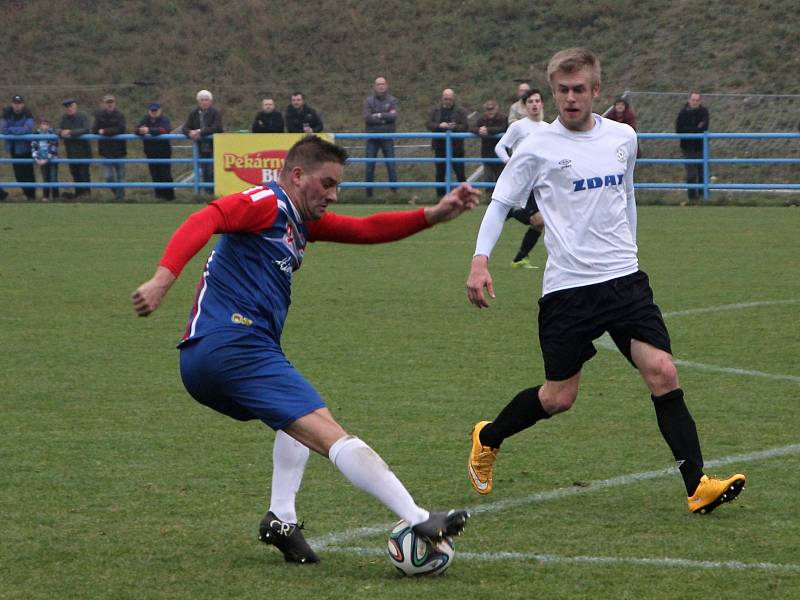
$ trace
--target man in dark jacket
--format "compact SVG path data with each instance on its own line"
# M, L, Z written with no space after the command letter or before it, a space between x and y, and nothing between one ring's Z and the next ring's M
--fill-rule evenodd
M34 133L35 123L31 111L25 106L23 97L19 95L14 95L11 101L11 105L3 109L1 130L4 135L25 135ZM17 182L36 182L31 152L31 140L17 140L5 139L6 149L12 159L26 159L26 163L13 163L13 170ZM36 193L34 187L23 187L22 191L28 199L35 199ZM0 197L5 197L5 192L0 192Z
M676 120L676 133L701 133L708 130L710 119L709 112L701 103L701 94L697 91L692 91L689 96L688 102L680 111ZM703 139L697 138L681 138L680 143L681 151L685 159L703 159ZM699 184L704 182L702 163L690 163L685 163L687 184ZM702 191L698 188L691 188L687 190L688 200L692 202L701 197Z
M213 97L209 90L200 90L196 96L198 106L189 113L182 127L182 132L197 143L199 156L203 159L213 159L213 134L223 132L223 123L221 111L212 105ZM201 163L201 170L203 182L214 182L214 163ZM214 194L214 188L204 188L207 194Z
M90 133L90 125L88 115L78 111L77 101L71 98L63 101L64 112L59 124L59 134L65 141L65 146L68 159L92 159L91 145L88 140L80 139L82 135ZM87 183L91 180L89 163L69 163L69 167L73 180L77 183ZM75 198L84 195L90 195L90 187L75 187Z
M388 83L384 77L377 77L374 83L374 93L365 99L362 112L365 122L365 130L369 133L396 133L396 122L398 111L398 100L388 92ZM387 160L386 165L389 182L397 182L397 172L396 163L391 160L395 157L394 146L394 140L390 138L371 138L366 140L366 158L376 158L379 148ZM365 172L365 181L373 183L374 179L375 162L367 162ZM373 189L369 186L366 190L367 199L372 197ZM395 192L396 188L392 186L391 190Z
M171 133L171 123L167 116L163 114L160 104L152 101L148 106L148 113L138 123L136 131L139 135L146 136L143 140L143 149L145 156L149 159L168 159L172 157L171 142L167 139L159 139L161 135ZM148 167L153 182L162 183L173 183L170 163L148 163ZM170 201L175 199L174 187L154 187L154 193L156 198Z
M103 98L103 106L95 114L92 132L99 135L111 138L111 137L126 133L126 124L125 117L117 107L115 97L107 93ZM124 159L127 155L126 140L108 139L98 140L98 154L105 159ZM126 166L124 162L118 163L102 163L105 182L114 183L125 182ZM124 201L125 193L125 187L112 187L111 189L117 201Z
M427 120L427 128L433 132L456 132L463 133L468 130L467 112L464 108L456 104L454 91L448 88L443 90L440 104L432 109ZM446 140L441 138L432 140L432 146L436 159L446 158ZM452 158L464 158L464 139L452 139ZM464 162L453 162L452 167L460 183L466 181ZM441 182L445 181L446 162L436 162L436 181ZM437 187L438 196L444 196L447 188Z
M499 112L497 101L491 98L484 103L484 112L478 119L471 132L481 137L481 158L498 159L495 161L483 163L484 181L489 182L496 182L504 166L495 153L495 147L497 143L497 136L505 132L507 128L507 116Z
M275 110L275 104L273 98L264 98L262 101L262 110L256 114L251 129L252 133L284 133L284 121L281 112Z
M285 112L286 131L290 133L317 133L323 131L323 123L319 115L315 110L305 103L305 96L300 92L296 92L291 95L291 101Z

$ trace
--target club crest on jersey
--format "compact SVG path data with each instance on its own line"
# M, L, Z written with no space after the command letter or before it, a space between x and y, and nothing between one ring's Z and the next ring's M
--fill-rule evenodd
M604 177L595 177L587 179L572 180L574 187L573 191L575 192L588 190L611 186L616 186L621 184L625 174L611 174Z
M619 162L625 162L627 158L627 154L624 147L620 146L616 151L616 157Z

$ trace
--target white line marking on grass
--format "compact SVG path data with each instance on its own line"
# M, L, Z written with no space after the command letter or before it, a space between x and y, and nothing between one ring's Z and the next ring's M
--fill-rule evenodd
M727 310L735 310L756 307L800 303L800 300L777 300L775 301L758 301L743 303L738 303L726 305L721 305L712 307L689 309L663 313L664 318L710 313L721 312Z
M756 377L800 383L800 376L769 373L755 370L726 367L678 359L673 359L676 365L705 371ZM743 309L765 306L793 304L800 303L800 300L777 300L775 301L761 301L723 305L718 306L683 310L663 313L665 319L675 317ZM606 350L617 350L616 346L610 336L606 333L596 341L597 346Z
M561 488L476 506L466 509L473 514L500 511L515 507L577 495L658 478L668 475L678 474L677 467L668 468L624 475L603 480L593 481L585 485ZM394 522L378 525L352 529L328 534L312 540L311 545L319 549L326 549L331 545L351 540L364 538L391 530ZM706 468L713 468L734 463L748 462L788 455L800 454L800 443L765 450L729 456L705 462Z
M674 363L679 366L712 372L716 372L736 375L758 377L769 379L795 382L800 384L800 376L782 374L770 373L753 370L719 366L674 358ZM600 349L616 351L617 348L610 336L606 333L594 342Z
M458 551L458 560L469 560L485 562L505 561L514 560L529 562L560 564L593 564L608 565L631 564L645 566L690 568L712 570L726 569L739 571L750 570L761 570L781 572L800 573L800 565L761 562L751 563L736 561L700 561L687 559L595 556L563 556L548 554L539 554L511 552L478 553L472 552ZM328 547L328 552L369 556L383 556L387 552L378 548L366 547Z
M678 359L674 359L674 363L679 366L713 372L717 372L738 375L759 377L776 380L782 380L800 383L800 376L777 374L770 373L752 370L717 366Z

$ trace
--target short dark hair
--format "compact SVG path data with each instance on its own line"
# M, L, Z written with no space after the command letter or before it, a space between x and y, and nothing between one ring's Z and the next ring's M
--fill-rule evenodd
M344 165L348 158L348 154L344 149L315 135L309 135L296 142L289 150L284 162L283 171L287 172L297 166L309 171L313 170L325 163L332 162Z
M291 96L293 97L295 96L299 96L304 99L305 99L305 97L303 93L299 91L294 91L296 92L292 92Z
M525 103L529 97L530 97L535 94L538 94L543 101L544 97L542 93L539 89L533 88L530 89L530 90L524 93L521 97L522 102Z

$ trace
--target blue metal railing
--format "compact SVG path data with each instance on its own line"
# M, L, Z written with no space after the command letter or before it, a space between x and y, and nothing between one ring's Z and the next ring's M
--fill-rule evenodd
M800 158L711 158L712 140L733 139L800 139L800 133L715 133L705 132L700 134L640 133L639 139L703 139L703 149L701 158L639 158L636 164L702 164L703 179L701 183L667 182L660 183L640 182L635 184L636 189L699 189L707 202L711 190L800 190L800 183L719 183L711 179L711 164L800 164ZM444 140L445 150L443 157L407 157L381 158L351 157L348 163L445 163L445 180L441 182L427 180L388 182L344 181L341 188L372 187L442 187L449 191L459 183L453 180L453 165L457 163L501 163L499 158L468 157L458 158L453 157L453 139L481 139L472 133L447 133L414 132L410 133L335 133L335 140L362 139L409 139ZM26 182L6 181L0 182L0 187L34 188L38 187L167 188L191 188L196 195L203 189L213 188L214 183L201 181L201 164L213 163L213 159L200 158L197 143L192 143L192 158L174 158L164 159L142 158L107 159L102 158L80 159L59 158L52 161L57 164L168 163L170 164L191 164L193 177L191 182L163 182L141 181L109 182ZM190 140L182 134L166 134L159 136L143 136L127 134L112 137L87 134L79 138L88 140L115 139L131 141L147 139L172 140ZM54 135L31 134L27 135L0 135L0 140L48 140L61 139ZM32 159L0 158L0 164L17 163L33 163ZM490 182L473 182L473 186L488 188L495 186Z

